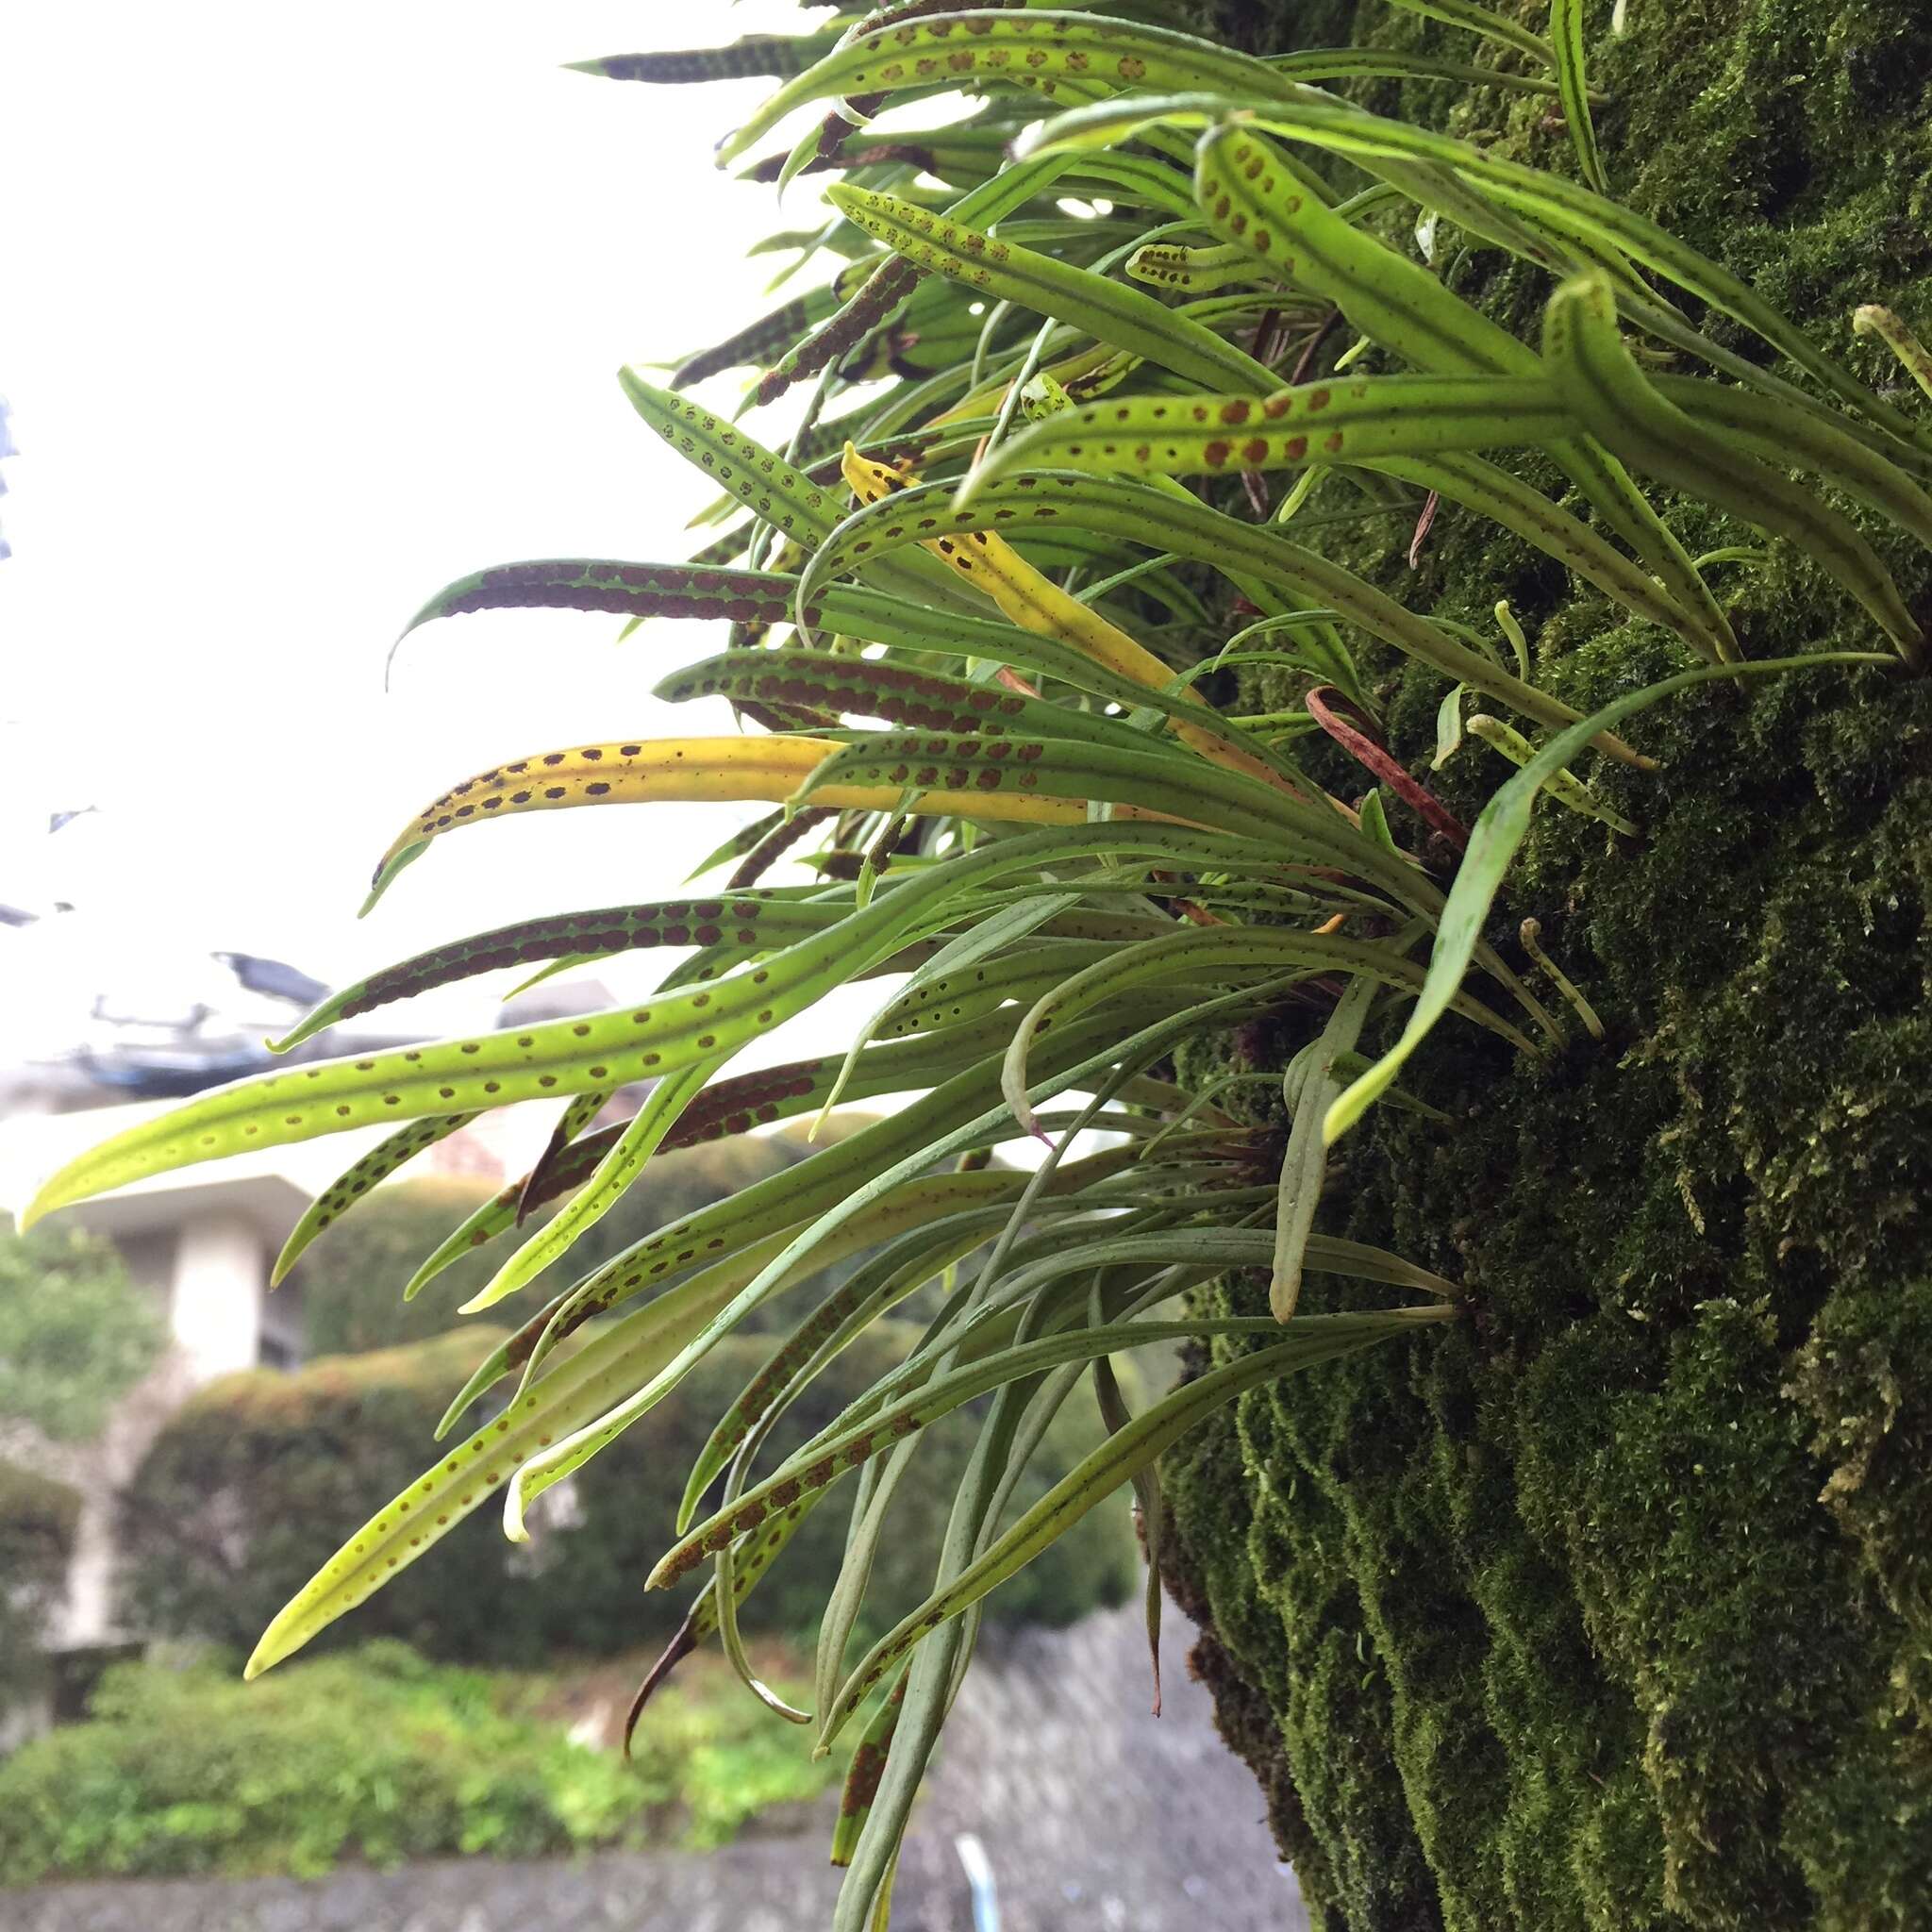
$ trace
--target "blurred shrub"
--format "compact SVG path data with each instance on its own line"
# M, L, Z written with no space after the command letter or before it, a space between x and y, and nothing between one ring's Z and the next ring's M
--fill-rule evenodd
M0 1709L40 1681L42 1667L39 1642L48 1616L58 1598L72 1553L81 1502L80 1494L69 1486L0 1458Z
M158 1436L122 1500L126 1610L132 1627L245 1647L322 1561L432 1458L432 1428L448 1398L503 1331L472 1327L411 1347L320 1360L291 1375L256 1370L209 1385ZM774 1339L736 1335L720 1343L677 1390L537 1508L530 1545L508 1545L495 1509L484 1507L345 1621L340 1641L392 1635L431 1655L490 1664L553 1654L607 1655L666 1635L683 1613L684 1592L644 1593L641 1581L670 1541L686 1474L716 1420L764 1362ZM910 1607L929 1588L952 1496L971 1451L973 1410L933 1430L903 1483L873 1577L872 1626ZM1125 1596L1136 1563L1125 1499L1091 1516L991 1600L991 1618L1062 1623ZM799 1633L813 1627L841 1555L850 1494L837 1493L819 1507L745 1607L748 1629ZM908 1324L878 1324L806 1392L774 1447L779 1453L829 1422L918 1339ZM1043 1445L1021 1507L1098 1440L1098 1420L1083 1388Z
M498 1191L485 1180L449 1176L396 1182L376 1191L325 1233L305 1254L290 1278L303 1290L306 1357L361 1352L425 1340L449 1328L452 1311L485 1284L513 1250L518 1236L506 1235L458 1259L411 1302L404 1303L401 1291L419 1265L465 1217ZM781 1132L726 1139L657 1156L615 1208L581 1239L558 1272L569 1279L589 1271L667 1223L721 1200L794 1163L809 1151L798 1134ZM525 1225L527 1234L556 1210L546 1207Z
M551 1684L425 1664L399 1643L378 1642L328 1659L290 1666L246 1688L229 1664L114 1666L96 1691L90 1719L31 1742L0 1766L0 1874L12 1885L56 1876L319 1874L347 1857L383 1865L445 1853L529 1857L680 1834L691 1843L720 1843L759 1806L812 1795L836 1773L829 1762L813 1767L795 1732L715 1673L668 1688L648 1753L628 1769L613 1752L578 1746L540 1712Z
M99 1434L114 1404L153 1366L166 1343L166 1324L158 1299L132 1282L112 1245L75 1228L41 1227L25 1236L14 1233L10 1220L0 1215L0 1418L27 1424L58 1441L82 1441Z
M485 1285L507 1252L498 1243L467 1253L412 1302L404 1302L401 1292L420 1263L475 1209L498 1191L494 1184L475 1178L451 1176L422 1179L382 1187L324 1233L305 1253L289 1278L303 1292L304 1358L369 1352L430 1340L450 1330L453 1309ZM382 1498L371 1496L369 1514Z

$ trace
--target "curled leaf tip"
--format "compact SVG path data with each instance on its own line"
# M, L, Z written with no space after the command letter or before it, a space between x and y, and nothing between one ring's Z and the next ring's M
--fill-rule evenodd
M505 1494L503 1529L506 1540L516 1544L527 1543L530 1539L525 1512L524 1480L526 1465L516 1473Z

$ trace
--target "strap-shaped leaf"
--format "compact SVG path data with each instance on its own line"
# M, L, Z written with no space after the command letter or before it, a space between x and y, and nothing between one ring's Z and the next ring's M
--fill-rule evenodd
M47 1182L28 1209L27 1224L55 1208L146 1176L250 1148L274 1146L362 1126L611 1087L735 1047L813 1002L826 988L851 975L856 960L892 952L956 891L1036 865L1109 851L1144 856L1199 847L1199 835L1148 825L1082 825L1022 835L961 858L950 874L924 874L816 938L799 941L764 967L649 1003L532 1028L308 1065L216 1089L179 1108L124 1132L75 1158Z
M1128 987L1174 979L1207 986L1252 973L1280 974L1298 967L1310 975L1342 970L1367 982L1415 994L1424 985L1424 973L1391 945L1282 926L1221 926L1185 929L1134 945L1110 948L1103 957L1041 996L1016 1029L1003 1061L1002 1087L1021 1126L1033 1127L1025 1101L1028 1055L1041 1026L1106 1001ZM1538 1048L1524 1033L1466 995L1457 994L1462 1016L1499 1034L1519 1050L1535 1057Z
M804 546L821 540L842 512L842 501L813 483L781 457L713 411L650 383L627 367L619 371L619 381L634 409L683 458L726 489L766 525ZM958 602L958 593L942 574L920 558L890 563L877 575L882 587L943 604Z
M1341 866L1420 911L1436 904L1437 891L1413 866L1367 839L1335 810L1271 791L1250 778L1208 765L1149 758L1140 750L1058 741L949 735L873 734L839 749L813 771L797 794L801 803L820 797L820 788L948 785L958 776L960 790L998 796L1008 790L1044 800L1078 797L1112 802L1123 814L1157 814L1251 839L1291 841L1303 857Z
M1286 102L1264 92L1184 94L1070 109L1019 141L1022 154L1110 145L1151 125L1204 127L1233 118L1357 159L1373 174L1391 158L1441 163L1471 179L1507 206L1545 224L1559 235L1620 250L1749 328L1871 421L1920 453L1932 452L1932 431L1864 385L1816 349L1803 333L1741 280L1653 222L1576 184L1487 152L1468 142L1354 108L1314 88L1291 87Z
M828 198L857 225L916 266L962 283L988 300L1013 302L1084 331L1099 341L1208 387L1265 391L1271 380L1265 368L1204 326L1131 286L1069 264L885 193L840 183L827 191Z
M1350 78L1444 79L1542 97L1558 95L1558 83L1540 75L1525 75L1439 56L1370 47L1307 49L1263 58L1271 72L1302 82L1313 83ZM1485 13L1485 18L1507 31L1514 24Z
M771 1239L693 1275L594 1337L540 1381L520 1392L499 1419L487 1423L399 1495L336 1555L273 1622L250 1661L248 1674L255 1675L307 1643L320 1630L370 1595L502 1487L514 1468L651 1381L770 1258L775 1242ZM822 1256L824 1262L857 1251L905 1226L955 1215L963 1204L992 1205L1017 1191L1021 1176L989 1174L932 1175L910 1182L899 1198L855 1221ZM794 1286L812 1271L801 1268L780 1277L780 1286ZM965 1237L966 1249L984 1235L976 1229Z
M1537 355L1457 296L1428 272L1326 208L1307 189L1300 163L1246 128L1223 128L1203 137L1196 157L1196 194L1215 228L1336 302L1356 328L1424 370L1543 379ZM1597 510L1656 574L1682 613L1677 626L1703 654L1716 658L1737 654L1727 622L1683 549L1612 457L1582 436L1567 435L1545 441L1550 453Z
M691 1266L734 1253L777 1229L790 1235L833 1208L849 1209L868 1180L905 1149L987 1123L978 1145L1006 1138L1004 1115L990 1123L984 1110L997 1095L996 1066L989 1056L1012 1023L996 1014L976 1025L867 1050L854 1076L851 1091L888 1091L924 1085L928 1090L914 1103L721 1202L661 1227L597 1268L493 1353L459 1398L453 1413L518 1366L533 1376L552 1350L584 1323L675 1278ZM1139 1024L1174 1004L1169 998L1136 1001L1123 1013L1057 1030L1041 1058L1056 1071L1115 1037L1121 1023ZM874 1063L913 1052L927 1057L937 1051L954 1057L956 1065L897 1079L874 1074ZM882 1196L914 1171L881 1186ZM836 1063L826 1061L824 1078L836 1074ZM956 1033L969 1036L964 1046L955 1046Z
M284 1280L307 1248L375 1187L419 1154L470 1124L476 1116L471 1112L411 1121L354 1162L312 1200L284 1243L272 1269L269 1285L272 1289Z
M608 56L565 64L570 70L613 80L659 84L688 84L757 75L786 77L807 72L838 45L842 33L836 31L806 36L747 35L725 46L705 49L660 51Z
M964 10L882 25L853 36L767 100L718 150L720 166L737 159L794 110L814 101L982 80L1024 82L1051 98L1064 82L1100 82L1173 91L1193 88L1237 90L1269 85L1269 70L1263 63L1189 34L1074 12Z
M1556 59L1556 75L1565 120L1585 184L1601 195L1607 192L1607 182L1595 136L1587 86L1583 0L1550 0L1551 42Z
M1556 65L1556 55L1550 44L1507 15L1480 4L1480 0L1386 0L1389 5L1467 30L1478 36L1527 54L1547 68Z
M1703 631L1688 625L1681 606L1649 575L1616 549L1590 525L1572 515L1526 482L1472 452L1441 452L1428 458L1378 458L1363 465L1380 474L1407 481L1489 517L1599 589L1628 610L1673 630L1707 655L1709 647Z
M684 1108L707 1080L716 1062L699 1061L659 1080L558 1214L539 1229L500 1267L491 1281L458 1310L466 1315L493 1306L538 1276L616 1204L663 1141Z
M992 684L980 683L889 661L837 658L814 650L726 653L675 672L659 683L653 693L674 703L713 694L781 705L808 706L834 714L883 719L896 726L985 737L1009 736L1109 744L1151 757L1193 762L1179 743L1135 729L1124 719L1046 703Z
M903 1190L936 1160L1011 1138L1010 1117L997 1102L996 1068L981 1057L876 1129L869 1128L733 1199L730 1212L708 1209L656 1233L586 1277L544 1320L520 1332L506 1354L522 1349L528 1382L556 1345L583 1323L685 1269L697 1255L730 1251L770 1229L781 1229L789 1245L701 1342L706 1348L799 1268L823 1266L853 1219L877 1210L888 1217L873 1232L891 1232L914 1197ZM1069 1065L1091 1071L1101 1063L1121 1024L1174 1026L1175 1010L1191 1011L1200 1004L1178 992L1129 1001L1104 1024L1073 1024L1057 1034L1041 1058L1058 1091L1073 1082ZM1217 1010L1250 999L1244 992L1208 1005Z
M910 291L922 271L902 257L894 256L877 267L835 317L784 358L759 385L756 400L767 405L799 378L812 375L859 341L868 329L883 322ZM947 210L955 221L985 226L997 223L1079 163L1077 157L1041 157L1030 162L999 167L996 155L991 176L969 191Z
M1041 472L1008 479L982 491L969 510L954 511L943 498L944 485L922 485L885 504L853 513L816 553L800 581L800 599L808 602L822 581L845 573L882 548L986 531L1008 534L1035 523L1065 520L1287 587L1346 617L1396 648L1428 662L1452 681L1467 683L1538 722L1558 726L1574 719L1573 708L1510 675L1344 569L1282 535L1123 478ZM1629 762L1644 762L1629 746L1608 735L1597 748Z
M1381 457L1552 443L1574 432L1574 419L1548 378L1385 376L1341 378L1277 390L1260 398L1224 394L1149 397L1086 405L1056 413L1011 437L971 475L959 492L962 508L986 484L1030 467L1074 469L1096 474L1189 475L1292 468L1314 462L1355 463Z
M699 1274L595 1336L541 1382L520 1393L500 1417L486 1423L378 1511L270 1622L244 1672L251 1678L304 1646L326 1625L363 1601L438 1541L483 1502L497 1494L522 1461L609 1407L657 1372L734 1291L732 1280Z
M872 264L865 260L848 264L831 283L791 299L714 344L685 358L671 375L671 387L677 391L725 371L748 365L761 368L779 358L802 334L830 315L863 280Z
M789 801L818 764L838 748L836 741L801 736L624 741L529 755L462 779L422 809L382 856L362 910L369 911L402 870L445 833L520 814L596 806L665 802ZM1076 824L1083 813L1023 797L991 800L942 787L924 795L908 808L923 814L976 817L1044 824ZM818 802L841 809L893 811L900 806L898 791L847 786L827 791Z
M506 1525L512 1530L530 1501L591 1457L647 1409L748 1312L808 1264L816 1267L824 1245L932 1164L974 1146L1005 1139L1008 1114L1003 1104L987 1109L930 1140L912 1128L912 1116L954 1120L983 1088L981 1069L974 1068L887 1124L901 1127L912 1149L881 1170L875 1167L858 1188L815 1216L657 1376L613 1410L532 1459L519 1471L506 1503ZM1036 1092L1040 1095L1067 1091L1100 1073L1154 1054L1221 1015L1250 1008L1274 991L1266 981L1259 988L1192 1003L1121 1039L1116 1029L1104 1049L1078 1058L1075 1026L1052 1042L1057 1069Z
M283 1053L341 1021L491 971L544 961L659 947L709 946L728 938L742 945L773 948L823 929L844 913L837 903L809 903L789 893L757 890L713 898L662 900L552 915L514 923L425 950L341 989L317 1007L272 1048Z
M1148 1409L1091 1454L965 1570L880 1640L854 1671L832 1706L821 1714L821 1743L830 1742L889 1671L936 1627L967 1608L1051 1544L1078 1520L1219 1407L1251 1387L1456 1316L1455 1308L1428 1307L1373 1315L1307 1316L1295 1324L1290 1340L1258 1350L1203 1375Z
M1173 682L1162 660L1085 602L1074 597L1037 569L1001 537L981 531L964 545L942 534L924 542L924 548L977 594L990 597L1015 625L1073 648L1119 676L1152 691L1166 691ZM1178 737L1210 762L1278 788L1312 796L1315 787L1274 754L1252 741L1243 743L1224 724L1197 725L1179 713L1170 713ZM902 494L913 480L859 455L848 444L841 467L861 505L880 505Z
M972 1400L1006 1384L1068 1362L1085 1362L1116 1350L1157 1341L1218 1337L1265 1336L1276 1327L1271 1317L1204 1319L1192 1322L1112 1324L1043 1338L1003 1350L938 1377L924 1388L825 1436L720 1512L696 1525L669 1549L647 1577L647 1588L669 1588L705 1557L758 1528L772 1508L784 1508Z
M1740 442L1755 455L1777 467L1801 467L1863 499L1928 546L1932 546L1932 495L1861 435L1862 425L1761 391L1687 376L1645 376L1652 389L1702 426Z
M1003 1219L1006 1207L1023 1192L1024 1177L988 1171L971 1190L957 1185L969 1176L953 1176L955 1192L974 1203L885 1249L822 1302L774 1352L720 1419L691 1469L676 1522L680 1533L689 1525L700 1499L761 1421L788 1405L864 1327L971 1250ZM1135 1150L1116 1149L1066 1166L1050 1186L1053 1197L1071 1196L1098 1179L1131 1168ZM963 1247L955 1244L958 1234L971 1236Z
M1675 488L1690 491L1798 544L1867 609L1911 665L1922 661L1924 636L1885 567L1855 527L1810 491L1706 431L1647 383L1618 335L1614 299L1607 279L1596 275L1566 282L1551 300L1545 323L1545 357L1566 399L1593 430L1632 463Z
M852 1755L842 1785L829 1859L835 1867L850 1866L858 1838L870 1817L903 1707L908 1672L902 1670L892 1686L879 1701ZM890 1909L890 1887L886 1890L886 1910Z
M1327 1106L1339 1091L1331 1077L1338 1059L1353 1053L1372 1004L1376 982L1364 974L1352 978L1316 1039L1301 1051L1291 1063L1283 1083L1283 1098L1290 1109L1290 1133L1279 1176L1269 1288L1271 1312L1284 1324L1294 1316L1326 1169L1326 1150L1320 1131Z
M1770 675L1790 670L1891 662L1880 654L1820 653L1807 657L1704 667L1671 677L1617 700L1556 737L1495 793L1475 824L1437 933L1424 989L1398 1041L1330 1105L1324 1124L1324 1140L1331 1145L1373 1105L1440 1019L1468 966L1493 898L1528 827L1531 810L1540 790L1589 743L1591 730L1614 724L1668 696L1716 677Z

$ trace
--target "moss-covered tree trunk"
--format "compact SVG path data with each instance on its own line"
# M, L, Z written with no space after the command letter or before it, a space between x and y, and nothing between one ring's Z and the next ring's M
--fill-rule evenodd
M1678 700L1641 726L1661 773L1606 781L1646 835L1637 842L1546 805L1491 935L1506 944L1527 915L1609 1029L1543 1074L1523 1074L1477 1035L1439 1030L1408 1084L1455 1118L1446 1129L1390 1111L1343 1145L1324 1224L1394 1246L1468 1284L1473 1318L1425 1347L1383 1350L1254 1394L1171 1461L1177 1591L1206 1624L1198 1659L1325 1930L1932 1926L1932 1039L1924 907L1932 863L1932 683L1830 673ZM1609 0L1593 0L1588 33L1612 190L1753 281L1834 353L1908 407L1931 408L1849 323L1857 304L1880 299L1932 334L1932 8L1923 0L1629 0L1627 32L1609 36ZM1673 641L1632 623L1499 533L1446 505L1411 571L1405 532L1354 557L1420 608L1485 626L1502 596L1529 625L1541 681L1583 706L1682 664ZM1780 556L1711 567L1749 655L1874 643L1870 625L1811 570ZM1371 0L1224 0L1219 30L1262 51L1354 38L1489 59L1466 34ZM1566 168L1561 122L1541 104L1433 84L1357 89L1362 102ZM1437 257L1458 289L1531 338L1543 291L1494 253L1457 254ZM1382 677L1397 749L1422 770L1441 683L1391 660ZM1431 782L1468 814L1507 769L1472 742ZM1751 531L1681 503L1669 515L1693 553L1754 541ZM1292 1015L1225 1043L1247 1065L1280 1066L1302 1036ZM1879 538L1921 619L1932 614L1924 554ZM1237 1280L1214 1292L1241 1313L1265 1310L1265 1287ZM1493 0L1541 29L1541 0Z

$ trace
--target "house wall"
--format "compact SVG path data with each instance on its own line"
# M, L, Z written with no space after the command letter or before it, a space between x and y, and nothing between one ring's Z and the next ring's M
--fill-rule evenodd
M192 1382L197 1386L222 1374L255 1366L259 1357L268 1259L262 1236L249 1221L231 1211L190 1217L179 1227L172 1272L170 1318L174 1340L186 1357Z

